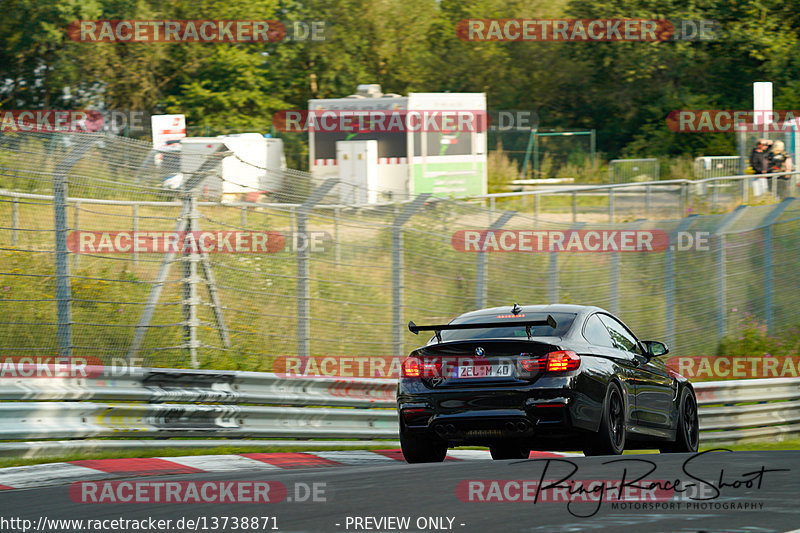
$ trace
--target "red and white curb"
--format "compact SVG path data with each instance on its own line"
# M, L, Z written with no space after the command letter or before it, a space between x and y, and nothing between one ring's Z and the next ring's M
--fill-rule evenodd
M274 453L248 453L236 455L203 455L176 457L134 458L83 460L0 469L0 491L22 489L84 481L157 475L186 474L213 472L258 471L304 468L399 464L405 460L398 448L382 450L354 450ZM491 460L489 452L484 450L449 450L446 461ZM531 452L530 458L579 456L583 454L540 452Z

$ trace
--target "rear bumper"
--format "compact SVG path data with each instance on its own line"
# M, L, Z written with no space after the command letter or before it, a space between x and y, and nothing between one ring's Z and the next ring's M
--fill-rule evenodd
M486 444L494 441L511 439L530 440L543 440L568 438L584 430L595 430L591 420L586 419L587 406L593 403L584 395L574 390L569 377L557 377L518 386L431 389L417 380L402 379L398 387L398 411L403 423L403 430L414 433L423 432L434 434L452 445Z

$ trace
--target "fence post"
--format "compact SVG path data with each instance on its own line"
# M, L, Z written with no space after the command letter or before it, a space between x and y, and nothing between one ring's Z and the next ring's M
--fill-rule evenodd
M487 252L482 250L478 252L476 271L476 284L475 305L476 309L481 309L486 306L486 302L488 290L488 261ZM506 211L495 222L491 224L484 238L484 243L490 233L494 233L505 225L517 212Z
M77 199L74 204L73 225L73 230L76 236L80 228L79 224L79 220L80 208L81 202ZM73 267L76 272L79 267L79 259L80 253L77 252L73 254Z
M711 206L712 210L715 208L718 201L719 187L718 182L712 179L708 185L712 188L711 201Z
M614 314L619 314L619 290L620 268L620 259L619 252L611 252L610 269L610 311Z
M71 151L60 161L56 167L53 178L56 257L56 291L57 313L57 340L59 357L66 358L71 357L72 339L71 291L69 274L67 238L68 229L67 224L67 203L68 185L67 174L82 157L99 139L85 140Z
M246 228L247 222L247 208L246 206L242 206L241 208L240 206L241 212L241 225L243 229Z
M18 217L18 209L19 201L17 197L14 197L12 201L12 246L16 246L18 243L18 228L19 224Z
M425 203L432 194L424 193L419 195L406 205L402 212L396 215L392 223L392 345L394 355L399 356L403 354L403 330L405 326L403 314L404 285L403 258L404 253L403 226Z
M574 191L571 193L572 197L572 221L574 224L577 220L577 193L578 192Z
M308 283L309 279L309 245L298 246L297 255L297 353L304 365L310 353L310 309L309 305L310 299ZM295 240L306 239L307 229L307 218L314 206L319 203L332 188L339 183L338 178L330 178L323 181L321 185L312 191L304 203L299 206L295 212L296 232Z
M559 252L551 251L547 253L549 254L548 276L548 303L551 304L560 303L560 286L558 258ZM585 223L575 223L570 227L570 231L575 231L580 229L585 226Z
M680 213L679 214L680 218L685 218L688 207L689 191L689 184L685 182L681 184L680 199L680 206L679 204Z
M559 282L558 259L558 252L550 252L549 255L548 282L548 303L551 304L559 303Z
M666 340L668 345L674 348L675 344L675 248L674 244L677 240L677 237L693 223L697 215L693 214L683 219L669 236L669 245L665 251L665 304Z
M189 351L192 368L198 368L197 350L199 346L197 331L199 324L197 313L197 308L199 301L197 292L198 274L197 264L200 256L196 250L185 250L183 260L183 299L182 303L184 319L184 345ZM186 234L187 239L189 234L197 228L197 198L193 191L189 191L189 195L184 201L188 207Z
M608 192L608 208L609 222L612 223L614 222L614 189L609 187Z
M647 184L645 188L645 208L647 216L649 216L651 203L651 185Z
M768 334L774 334L773 297L773 231L772 227L775 222L792 201L789 197L775 207L767 216L762 223L764 230L764 299L765 303L764 316Z
M537 218L539 217L540 209L541 208L540 201L540 194L536 194L534 197L534 217Z
M134 236L138 234L138 204L132 204L132 228ZM138 253L137 248L135 245L133 248L133 261L134 265L138 265Z
M742 184L742 190L741 195L742 199L742 203L747 203L749 196L749 184L751 180L750 178L745 178L740 180Z
M177 253L171 250L163 259L139 321L134 332L134 336L126 356L129 365L137 355L144 340L145 335L149 327L172 264ZM193 231L189 223L195 223L190 221L192 207L191 203L194 199L195 218L197 217L194 190L221 161L218 157L212 157L223 150L222 146L218 151L208 155L205 160L195 172L190 173L182 185L182 207L176 226L175 233L179 234L184 231ZM186 286L193 276L189 276L190 280L184 279L184 299L195 300L188 293ZM197 363L193 354L192 360L193 366ZM191 321L187 320L186 328ZM196 262L195 264L195 278L196 276Z
M713 237L716 242L716 260L717 266L716 270L717 284L717 342L721 341L726 332L726 313L727 304L725 279L727 274L726 269L725 230L737 220L744 212L748 206L742 205L737 207L734 211L725 216L720 224L713 233Z
M340 207L336 207L334 210L334 236L335 266L338 267L341 260L340 250L339 233Z

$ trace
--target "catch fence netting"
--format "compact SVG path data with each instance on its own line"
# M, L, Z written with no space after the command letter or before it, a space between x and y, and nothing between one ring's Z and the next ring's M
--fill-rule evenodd
M789 199L781 203L743 208L730 213L669 220L636 219L626 223L578 222L489 207L486 202L430 197L385 204L343 204L339 197L350 195L355 184L326 182L296 170L262 169L270 182L280 184L269 191L242 181L226 185L218 170L232 154L221 151L198 159L198 172L180 176L181 187L166 185L181 169L176 157L154 151L149 143L96 134L6 133L0 136L0 356L83 356L107 363L128 358L146 366L270 371L281 356L401 356L428 340L407 331L406 322L439 323L480 307L546 303L573 303L599 306L619 315L641 338L667 340L674 354L713 354L723 336L735 334L746 320L754 320L776 332L798 323L796 297L800 283L800 202ZM607 251L570 248L560 251L504 251L504 243L486 237L491 226L516 238L526 232L550 232L542 236L643 231L669 240L668 245L652 251ZM210 235L219 248L206 254L166 244L165 235L183 231ZM58 183L66 184L66 197L59 209ZM469 246L469 235L480 235L482 246ZM622 217L627 206L620 201L615 208Z

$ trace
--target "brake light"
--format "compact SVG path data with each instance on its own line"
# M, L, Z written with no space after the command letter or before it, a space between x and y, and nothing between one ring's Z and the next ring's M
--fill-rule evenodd
M441 374L442 363L437 360L430 361L411 356L406 359L402 365L403 377L423 377L428 378L439 377Z
M402 364L402 371L403 377L420 377L419 359L415 357L408 357Z
M523 369L530 372L559 372L575 370L580 366L580 358L574 351L556 351L535 358L529 357L525 357L530 354L521 354L523 357L518 360Z
M542 371L546 369L546 359L544 358L531 359L529 358L519 359L519 361L522 367L527 371L536 371L534 372Z
M547 354L547 371L551 372L575 370L580 366L580 358L574 351L556 351Z

